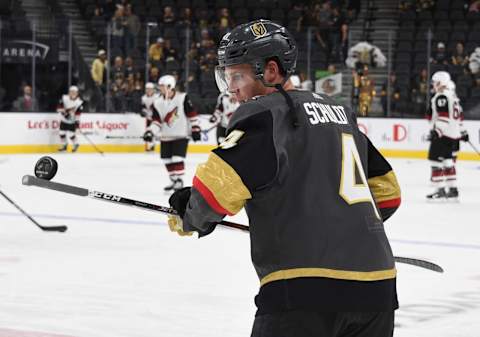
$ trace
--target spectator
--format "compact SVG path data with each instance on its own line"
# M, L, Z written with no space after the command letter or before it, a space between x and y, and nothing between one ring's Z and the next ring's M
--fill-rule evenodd
M417 12L426 11L430 11L433 7L435 5L435 1L433 0L417 0L416 3L416 8Z
M94 10L94 18L92 19L99 18L100 18L104 20L104 10L100 5L96 5L95 9Z
M454 52L451 57L451 63L454 65L462 66L464 67L468 65L468 56L464 50L464 46L462 42L457 42L455 51Z
M116 10L116 5L114 1L115 0L106 0L106 2L103 7L103 12L107 20L110 20L114 14Z
M206 54L201 60L200 65L201 70L205 72L212 71L213 71L217 62L217 58L216 54L213 50L209 50Z
M126 111L126 93L128 88L126 83L123 78L118 77L120 78L116 78L111 87L112 112L118 113L122 113Z
M317 26L316 37L321 46L326 49L328 48L326 41L330 40L329 39L329 35L332 24L332 11L330 2L327 1L320 5L319 4L315 5L314 11L316 15L317 21Z
M175 15L171 6L165 6L164 9L163 13L162 22L166 25L173 25L175 21Z
M156 43L152 44L149 48L149 59L154 65L158 66L158 64L164 61L164 39L160 37L156 39Z
M475 75L480 73L480 47L477 47L471 55L470 54L469 61L469 66L471 73Z
M98 53L98 57L93 61L91 70L91 74L92 78L97 86L101 88L102 88L103 85L105 81L106 54L105 50L101 49ZM104 89L101 90L104 91Z
M221 8L219 12L217 25L218 35L220 37L221 37L228 32L231 28L234 25L228 8Z
M121 56L117 56L114 61L114 65L111 72L111 78L115 80L120 77L123 79L126 77L125 74L125 70L123 58Z
M126 55L130 55L132 50L137 48L137 37L139 33L141 28L141 24L139 19L137 15L132 12L132 4L127 4L125 13L126 31L125 37L125 41Z
M180 15L179 27L180 27L183 29L194 26L195 22L192 11L192 9L188 7L187 7L183 9Z
M329 33L330 43L331 55L336 63L340 61L342 45L342 27L345 21L344 17L341 14L339 8L333 8L331 19L332 23L331 29Z
M412 100L414 104L414 113L417 115L422 116L426 114L426 106L425 104L427 92L429 89L429 79L427 75L427 69L423 68L418 76L414 80L412 87Z
M389 78L390 82L390 102L391 106L390 107L392 113L396 113L398 110L397 108L400 101L400 89L397 84L396 77L395 73L391 73ZM385 82L382 86L380 97L384 116L388 117L388 82Z
M38 111L39 109L38 103L36 99L37 98L32 97L32 87L29 85L25 85L23 89L23 96L18 97L14 103L13 105L14 107L14 111L25 112L34 111Z
M215 50L216 46L215 42L213 39L210 35L209 30L205 28L201 30L201 35L200 39L199 48L200 55L205 55L211 50Z
M114 15L111 21L112 27L111 31L112 41L112 48L116 51L114 52L122 54L125 52L125 48L124 43L126 26L125 11L123 6L118 5Z
M475 0L477 1L473 1L470 5L468 10L470 11L468 12L480 12L480 0Z
M173 59L171 58L178 59L178 56L177 51L171 44L171 40L169 39L165 39L164 46L165 60L168 61L168 59Z
M340 60L343 64L344 63L348 55L348 48L349 42L348 38L349 34L349 28L348 24L344 23L341 27L340 49L341 54L340 55Z
M133 59L132 57L128 56L125 60L124 71L127 78L131 75L133 75L137 72L136 71Z
M445 44L442 42L438 42L436 49L434 53L433 58L431 58L431 63L442 65L447 65L448 63L448 56L445 48Z
M148 82L157 83L160 77L160 72L158 68L154 66L150 68L149 75Z

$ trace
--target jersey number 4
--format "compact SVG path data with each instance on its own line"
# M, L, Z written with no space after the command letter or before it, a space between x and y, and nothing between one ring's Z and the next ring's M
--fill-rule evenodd
M363 169L358 151L354 139L352 135L343 133L342 136L342 163L340 184L339 195L350 205L363 202L370 203L377 218L381 219L370 191L365 173Z

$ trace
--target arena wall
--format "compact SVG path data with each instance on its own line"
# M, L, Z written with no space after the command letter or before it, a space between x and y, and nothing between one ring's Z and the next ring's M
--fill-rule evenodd
M59 145L58 129L59 125L57 114L53 113L0 113L0 154L29 153L44 153L55 152ZM428 121L419 119L399 119L359 118L358 123L360 128L385 155L391 157L416 158L426 158L429 143L426 139L430 129ZM137 114L82 114L81 130L105 152L144 152L144 145L141 136L145 129L145 120ZM209 117L201 115L201 130L212 130L202 133L202 140L196 143L190 142L189 153L205 153L215 147L216 138L215 130L208 121ZM480 121L465 121L464 124L470 135L471 142L480 150ZM480 156L475 153L469 144L462 143L459 159L470 160L480 160ZM78 138L81 145L79 152L94 152L95 150L84 136L79 134Z

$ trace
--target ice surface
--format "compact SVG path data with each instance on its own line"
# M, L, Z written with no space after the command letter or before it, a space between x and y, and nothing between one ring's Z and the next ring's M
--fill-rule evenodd
M255 310L253 299L258 289L258 280L251 264L248 235L238 231L220 230L201 240L176 236L167 229L166 216L93 200L21 185L21 176L31 174L38 155L0 156L0 189L32 215L43 225L69 225L66 234L41 232L4 199L0 197L0 337L68 337L188 337L195 336L242 337L249 336ZM398 289L401 308L397 313L396 337L471 337L480 335L480 162L460 162L458 167L460 203L427 204L423 196L432 190L428 183L429 167L426 160L390 160L397 173L403 192L403 207L385 224L395 255L425 258L440 264L447 272L440 274L405 265L398 265ZM59 170L54 180L168 206L163 188L169 180L157 154L108 154L104 157L94 154L63 154L54 156L59 163ZM190 182L196 165L206 159L206 155L189 155L186 180ZM233 220L247 224L245 215L241 214Z

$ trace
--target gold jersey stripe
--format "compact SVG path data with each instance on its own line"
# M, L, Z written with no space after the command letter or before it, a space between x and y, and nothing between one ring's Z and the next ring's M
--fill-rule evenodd
M368 179L368 184L376 202L379 203L388 200L396 199L400 198L401 194L400 187L398 183L395 175L393 171L389 171L388 173L382 176L374 177Z
M396 278L396 268L386 270L372 271L368 272L339 270L324 268L296 268L294 269L281 270L269 274L260 280L261 286L273 281L284 280L303 277L320 277L344 280L361 281L378 281Z
M236 214L242 209L245 204L246 200L251 199L252 197L248 189L244 184L241 178L233 168L220 157L212 152L209 157L206 163L199 165L196 172L196 176L211 193L218 203L222 207L231 214Z

